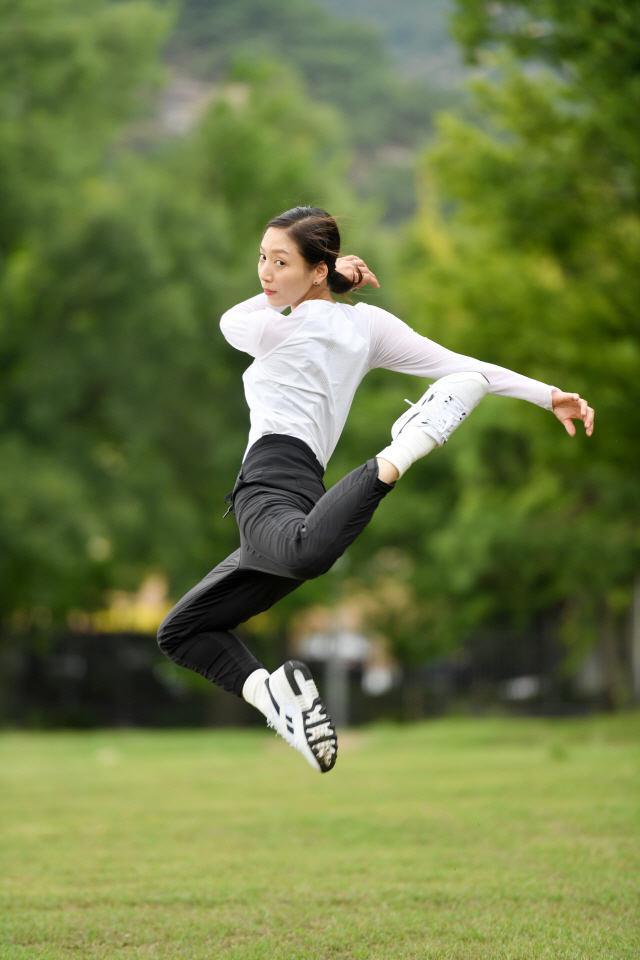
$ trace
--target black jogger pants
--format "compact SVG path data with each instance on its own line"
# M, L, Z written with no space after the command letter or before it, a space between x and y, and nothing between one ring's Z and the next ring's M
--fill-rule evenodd
M274 434L262 437L248 450L231 499L240 531L241 547L216 567L175 605L157 631L160 650L176 663L193 670L228 691L240 696L247 677L261 665L231 631L239 624L264 611L308 580L326 572L366 526L382 498L393 488L378 478L377 462L374 458L347 475L327 492L322 481L324 471L310 448L297 438Z

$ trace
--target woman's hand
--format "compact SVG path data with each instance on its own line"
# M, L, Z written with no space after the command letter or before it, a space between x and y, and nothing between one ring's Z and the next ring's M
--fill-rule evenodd
M369 283L378 289L380 285L375 276L369 269L364 261L356 255L349 255L337 259L336 264L336 271L342 274L355 282L358 278L358 274L355 268L359 268L362 278L360 282L355 285L354 290Z
M563 425L570 436L575 436L576 430L573 420L578 419L583 421L587 436L592 436L594 425L594 410L588 406L587 401L583 399L577 393L565 393L557 389L553 389L552 398L553 412Z

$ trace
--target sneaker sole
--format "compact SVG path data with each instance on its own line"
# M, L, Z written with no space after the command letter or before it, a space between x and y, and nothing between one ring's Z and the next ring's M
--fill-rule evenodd
M311 672L306 664L299 661L291 660L283 664L283 670L292 695L296 700L301 713L303 730L307 748L312 755L321 774L328 772L335 766L338 750L338 742L335 727L325 706L317 691ZM301 689L295 675L299 670L304 680L312 683L315 695L310 706L306 706L307 699L306 692ZM292 720L285 712L284 717L287 731L292 738L294 731ZM279 707L268 684L267 687L275 708L279 713Z

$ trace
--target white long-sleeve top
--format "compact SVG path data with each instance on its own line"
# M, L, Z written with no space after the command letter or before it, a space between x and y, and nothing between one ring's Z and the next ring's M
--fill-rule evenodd
M485 375L490 383L489 392L503 396L524 399L551 411L553 387L495 365L457 354L418 334L402 321L383 309L361 302L354 306L322 300L304 301L287 316L269 305L267 295L261 294L235 306L224 314L220 324L223 335L232 346L255 358L243 376L251 423L248 448L261 436L276 433L300 438L311 448L322 465L326 466L343 430L356 390L366 373L377 367L431 379L458 372L477 371Z

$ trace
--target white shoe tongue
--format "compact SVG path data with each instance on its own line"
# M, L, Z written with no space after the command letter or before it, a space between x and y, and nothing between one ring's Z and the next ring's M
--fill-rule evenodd
M467 407L462 399L456 396L450 396L447 404L449 409L458 417L464 417L467 412Z
M467 413L467 409L464 403L457 397L450 397L444 407L439 410L436 416L430 411L429 420L443 437L447 440L454 427L463 420Z

